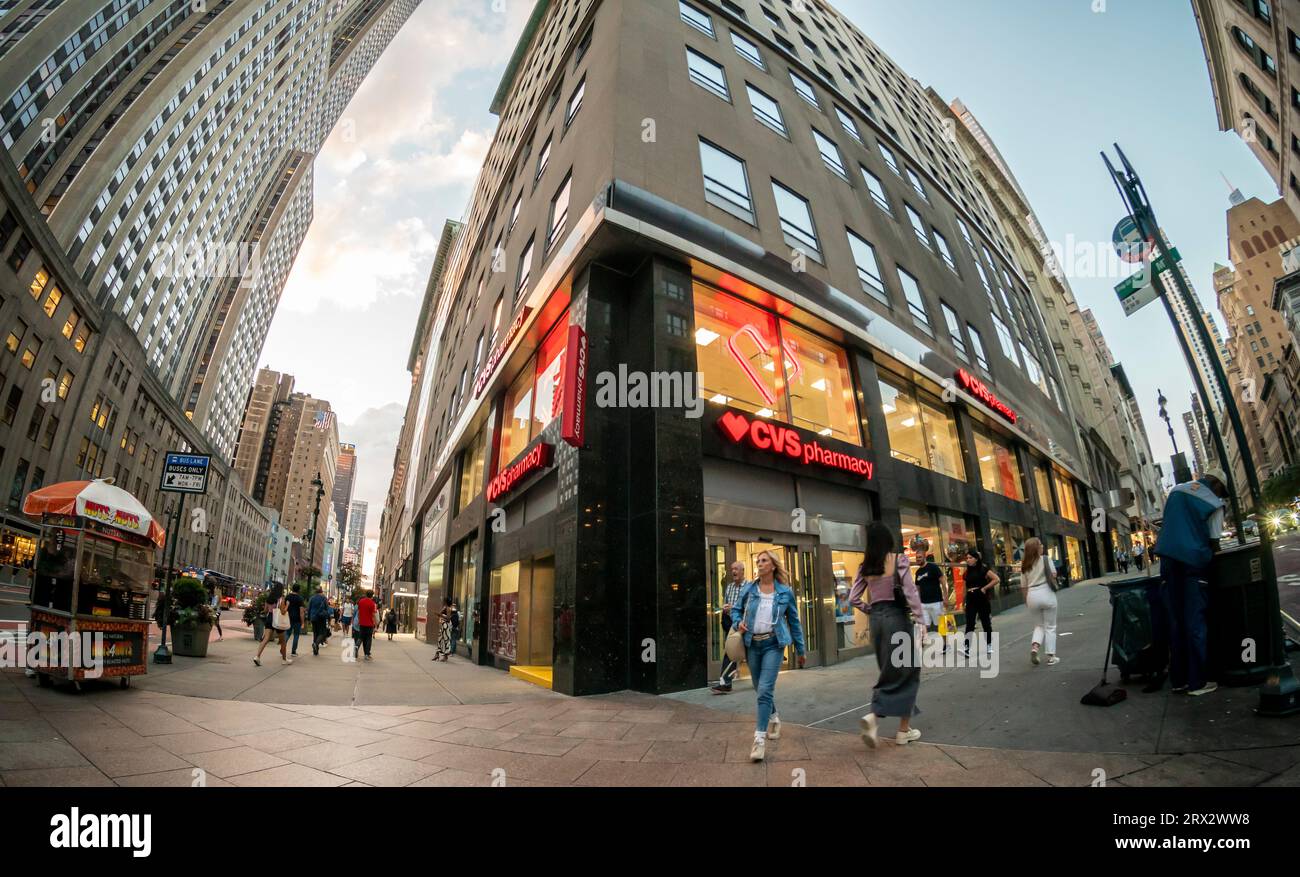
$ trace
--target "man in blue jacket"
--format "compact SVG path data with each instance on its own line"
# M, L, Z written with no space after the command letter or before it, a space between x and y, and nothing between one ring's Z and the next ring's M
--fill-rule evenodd
M1203 474L1199 480L1175 486L1167 499L1162 527L1152 554L1161 557L1162 593L1168 614L1171 658L1170 679L1173 691L1198 695L1209 694L1218 688L1217 684L1206 679L1207 647L1206 605L1208 566L1218 546L1224 523L1224 499L1229 496L1222 471L1215 469Z
M318 655L320 646L327 638L327 627L330 615L328 601L324 594L321 586L317 586L315 593L310 599L307 610L308 617L313 627L313 654Z

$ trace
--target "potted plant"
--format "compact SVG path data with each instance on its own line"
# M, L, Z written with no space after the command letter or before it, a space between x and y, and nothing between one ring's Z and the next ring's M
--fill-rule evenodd
M174 653L181 656L206 657L209 638L213 624L213 613L208 601L208 592L201 581L189 577L182 577L172 585L173 605L170 621Z
M260 643L264 636L265 630L266 603L267 599L265 591L256 597L250 606L245 609L243 615L243 622L248 626L252 627L255 640Z

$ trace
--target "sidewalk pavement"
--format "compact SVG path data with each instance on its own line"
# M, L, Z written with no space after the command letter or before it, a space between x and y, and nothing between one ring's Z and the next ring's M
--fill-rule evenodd
M407 637L376 643L374 662L344 663L336 644L315 658L304 640L297 661L286 668L269 647L261 669L252 665L253 640L233 624L205 659L176 658L172 667L154 666L127 691L101 683L78 695L65 687L42 689L16 669L0 672L0 785L285 786L401 785L568 786L1093 785L1103 774L1107 785L1300 785L1297 720L1258 720L1249 713L1253 690L1221 691L1200 699L1131 691L1128 702L1108 709L1082 707L1077 700L1099 678L1106 592L1092 585L1062 591L1062 664L1052 667L1028 665L1024 608L999 615L1001 674L982 681L975 669L925 670L921 692L923 743L866 750L856 732L857 715L875 677L874 657L782 675L777 690L783 721L781 740L769 743L767 763L751 764L753 695L741 686L728 698L701 691L663 697L631 693L576 699L550 692L458 658L434 664L430 648Z

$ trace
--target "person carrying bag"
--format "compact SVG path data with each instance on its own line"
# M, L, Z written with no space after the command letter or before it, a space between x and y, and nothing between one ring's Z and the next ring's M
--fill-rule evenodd
M293 664L287 653L287 638L285 633L290 627L289 609L283 586L277 585L268 596L267 606L271 607L267 613L265 635L253 660L256 666L261 667L260 657L273 636L278 638L283 665Z
M1035 537L1027 541L1021 567L1022 576L1021 585L1031 617L1035 623L1033 634L1030 659L1035 666L1040 663L1039 648L1045 644L1048 666L1060 663L1056 653L1058 599L1056 595L1058 588L1053 565L1044 553L1041 541Z

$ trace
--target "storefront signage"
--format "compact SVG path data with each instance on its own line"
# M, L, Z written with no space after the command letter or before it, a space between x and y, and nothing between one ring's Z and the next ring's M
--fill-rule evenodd
M588 341L585 331L576 324L569 328L566 358L563 371L562 395L563 399L562 440L576 448L582 448L585 444L588 349Z
M550 466L553 459L553 446L547 443L539 443L523 457L500 472L489 482L486 492L487 501L492 502L509 493L528 476Z
M723 436L733 444L745 444L753 449L784 457L807 466L814 465L841 470L871 480L874 474L874 463L859 457L826 448L813 439L804 436L796 429L760 419L752 420L740 413L728 411L718 420L717 425Z
M981 402L1014 425L1018 420L1018 414L994 395L986 384L963 369L959 369L955 377L963 388Z
M524 306L510 327L501 343L491 352L484 366L475 381L474 388L474 398L478 398L483 392L504 355L521 331L526 322L532 313L532 308Z

